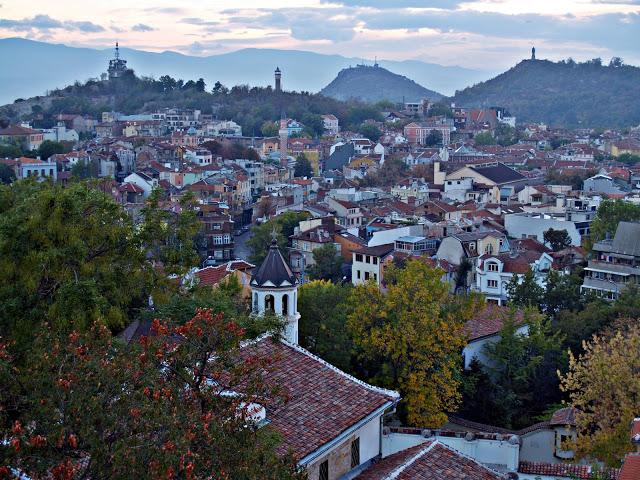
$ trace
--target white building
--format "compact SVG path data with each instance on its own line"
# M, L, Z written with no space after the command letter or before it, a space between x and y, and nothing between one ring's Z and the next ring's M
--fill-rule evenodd
M43 129L43 140L47 141L46 140L58 142L78 142L79 138L78 133L74 130L67 130L64 122L59 122L51 129Z
M19 178L25 179L26 178L34 177L40 180L51 178L55 182L57 179L57 165L55 160L49 161L50 160L44 161L38 158L34 159L25 157L21 157L19 160Z
M213 161L213 156L211 152L203 148L198 148L184 147L184 158L191 163L198 165L211 165Z
M143 172L134 172L124 178L123 183L131 183L136 185L141 188L144 192L143 197L146 198L150 195L152 191L157 185L157 181Z
M544 213L515 213L505 215L505 227L510 237L521 239L526 238L536 238L539 242L544 243L544 233L551 228L555 230L566 230L571 239L571 245L576 246L580 246L582 242L582 236L589 234L590 221L572 221L567 219L567 214L556 215Z
M357 285L362 284L370 280L374 281L377 285L381 285L383 278L384 266L389 261L394 250L394 244L381 245L373 247L366 247L352 251L352 284Z
M475 278L475 290L485 295L488 302L504 305L508 299L507 285L515 275L520 281L528 270L532 270L538 284L543 288L546 284L546 278L552 266L553 259L549 254L529 250L524 252L510 253L504 253L496 255L485 254L478 259Z
M323 124L325 132L331 135L334 135L340 132L339 122L338 118L331 114L322 115Z

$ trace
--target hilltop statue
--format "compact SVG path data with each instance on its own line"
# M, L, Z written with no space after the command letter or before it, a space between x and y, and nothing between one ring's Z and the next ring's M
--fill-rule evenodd
M532 47L531 54L531 59L532 61L536 60L535 53L536 52L535 47Z

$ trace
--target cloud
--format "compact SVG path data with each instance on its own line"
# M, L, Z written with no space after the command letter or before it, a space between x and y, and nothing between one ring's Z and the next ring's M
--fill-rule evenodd
M220 22L216 21L207 21L200 18L192 17L187 17L189 18L184 18L180 20L180 23L182 23L199 26L216 26L220 24Z
M16 31L24 31L37 30L46 31L56 29L62 29L74 31L79 31L87 33L93 33L105 31L104 27L88 21L63 21L57 20L47 15L37 15L31 18L24 18L20 20L10 19L0 19L0 28L10 29Z
M321 0L321 3L330 4L338 4L350 7L370 7L380 9L414 8L431 8L454 9L460 4L464 2L464 0L395 0L391 1L387 0Z
M137 24L132 27L132 31L139 32L149 32L155 30L154 28L145 24L140 23L138 24Z

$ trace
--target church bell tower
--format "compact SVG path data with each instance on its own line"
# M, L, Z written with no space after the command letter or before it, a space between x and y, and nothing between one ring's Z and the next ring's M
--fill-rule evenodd
M257 315L262 315L266 312L272 312L282 317L286 323L284 334L284 338L291 343L298 344L298 323L300 316L297 310L298 288L298 281L279 250L276 239L274 237L267 255L250 282L252 293L252 314Z

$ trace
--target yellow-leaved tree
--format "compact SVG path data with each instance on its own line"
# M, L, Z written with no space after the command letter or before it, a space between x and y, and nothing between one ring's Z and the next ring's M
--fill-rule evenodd
M578 456L588 455L593 458L604 461L611 466L619 466L624 454L632 449L630 438L630 424L634 417L640 415L640 327L635 320L610 336L596 336L584 344L584 353L578 358L570 354L569 372L561 378L561 389L569 394L571 404L577 409L576 420L578 431L576 446Z
M356 349L360 372L372 383L399 390L403 398L401 412L409 425L421 427L440 427L447 419L446 412L455 410L460 400L459 385L459 371L461 364L461 352L466 342L465 323L472 315L480 300L476 297L456 297L449 294L449 285L442 281L443 272L439 269L431 267L419 260L409 260L404 268L389 267L385 270L386 292L381 292L375 283L369 282L353 289L349 303L351 307L348 317L348 328Z

